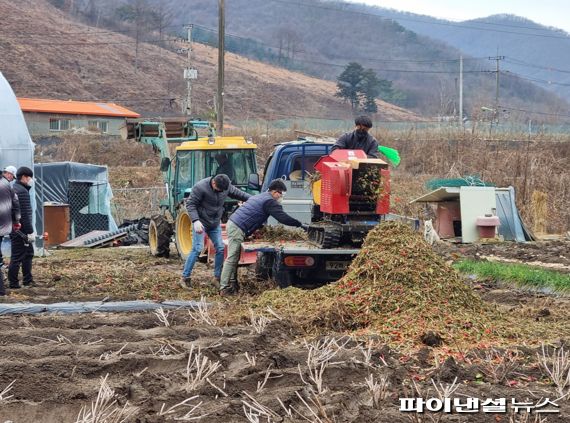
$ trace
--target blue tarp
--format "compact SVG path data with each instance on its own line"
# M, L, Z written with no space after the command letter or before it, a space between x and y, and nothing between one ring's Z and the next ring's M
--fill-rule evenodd
M90 302L68 302L48 304L23 303L5 304L0 304L0 315L23 314L59 313L66 314L101 312L125 312L155 310L160 308L169 309L181 309L179 308L192 309L197 308L197 302L193 301L170 301L158 302L139 300L134 301L127 301L105 302L100 301Z
M506 188L495 188L496 199L497 215L500 220L500 225L498 228L499 235L502 236L505 241L513 241L522 242L534 240L532 236L525 228L516 206L515 197L515 191L513 187Z

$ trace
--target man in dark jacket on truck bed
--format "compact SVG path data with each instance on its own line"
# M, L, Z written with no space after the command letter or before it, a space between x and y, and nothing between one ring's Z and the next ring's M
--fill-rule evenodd
M346 133L340 137L332 147L331 151L338 149L363 150L369 158L378 158L378 142L369 132L373 125L371 119L366 116L360 116L355 119L355 123L356 129L352 132Z
M33 171L27 167L21 167L17 170L16 177L16 182L13 188L19 202L21 218L20 221L21 227L18 231L16 226L10 235L11 243L11 257L8 272L9 287L12 289L19 289L19 271L21 266L23 277L23 285L27 287L34 285L32 273L32 261L34 254L34 228L32 222L32 206L29 191L33 183Z
M270 184L267 192L261 193L252 197L230 216L227 227L228 241L228 253L223 268L220 284L220 295L226 296L235 294L234 288L230 286L230 279L235 276L241 252L241 245L245 238L261 227L267 220L271 216L284 225L296 227L302 227L306 230L306 226L283 211L281 204L286 187L284 183L281 179L275 179Z
M203 249L205 232L212 241L216 250L214 272L215 278L219 281L222 269L224 254L224 246L222 238L221 219L224 209L224 203L227 197L241 201L246 201L252 196L232 185L228 176L224 174L214 176L203 179L196 183L192 189L190 196L186 202L186 208L192 221L192 249L186 261L180 282L181 287L191 288L190 275L197 260Z

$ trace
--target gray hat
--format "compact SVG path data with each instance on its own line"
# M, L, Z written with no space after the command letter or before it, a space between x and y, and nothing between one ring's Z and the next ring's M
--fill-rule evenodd
M15 166L6 166L3 170L3 172L11 173L15 178L16 176L17 170Z

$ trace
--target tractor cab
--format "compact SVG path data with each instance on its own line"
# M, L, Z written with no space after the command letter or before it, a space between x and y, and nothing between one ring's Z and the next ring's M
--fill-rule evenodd
M256 180L257 169L256 164L256 145L242 137L219 137L187 142L176 148L175 165L175 185L174 195L176 204L188 196L193 185L201 179L219 174L226 174L230 179L233 185L245 191L250 192L258 191Z

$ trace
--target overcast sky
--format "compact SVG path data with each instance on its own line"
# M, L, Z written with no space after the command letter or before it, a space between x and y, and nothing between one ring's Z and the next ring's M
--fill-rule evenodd
M494 14L504 13L513 14L527 18L544 25L558 27L570 33L570 1L566 0L349 0L349 1L406 11L457 21L484 17Z

